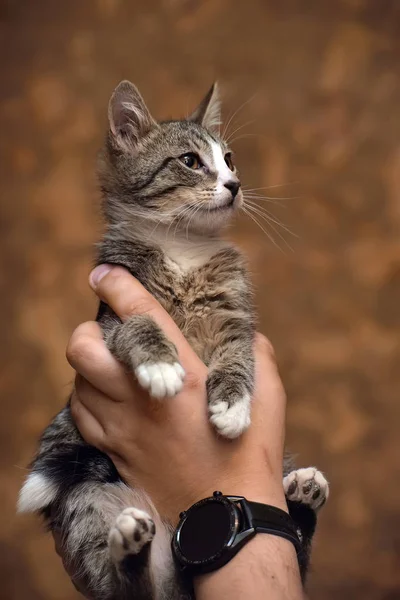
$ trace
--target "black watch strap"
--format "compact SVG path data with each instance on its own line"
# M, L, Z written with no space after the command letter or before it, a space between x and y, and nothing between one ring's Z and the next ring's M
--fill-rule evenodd
M269 533L286 539L292 542L295 546L298 555L302 550L302 537L300 529L296 525L288 513L274 506L254 502L246 500L250 509L252 517L252 524L256 532Z
M180 521L175 531L172 541L172 548L174 557L181 571L191 577L195 574L210 572L223 566L251 539L258 533L266 533L280 537L292 542L296 550L298 560L301 565L303 552L301 532L288 513L274 506L249 501L245 497L225 495L221 492L215 491L213 497L202 499L180 515Z

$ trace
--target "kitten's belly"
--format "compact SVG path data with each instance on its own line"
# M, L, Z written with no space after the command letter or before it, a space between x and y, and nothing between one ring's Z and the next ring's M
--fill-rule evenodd
M225 273L220 273L217 268L205 267L185 274L168 269L160 274L160 279L155 286L151 281L148 288L168 312L200 358L208 365L214 349L222 342L221 334L225 328L226 322L232 315L241 316L237 298L241 295L246 286L236 274L230 280ZM249 317L243 314L244 319Z
M193 349L203 362L207 365L209 364L213 351L218 344L219 332L223 326L222 319L215 315L207 314L189 315L185 318L180 315L176 316L171 314L178 326Z

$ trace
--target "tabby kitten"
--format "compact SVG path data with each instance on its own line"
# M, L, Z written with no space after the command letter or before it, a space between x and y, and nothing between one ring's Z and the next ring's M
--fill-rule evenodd
M158 300L169 313L209 369L207 389L210 420L219 434L232 439L239 436L250 424L250 400L253 392L254 360L252 351L255 323L251 286L244 258L238 250L220 237L220 233L243 202L238 176L229 146L219 135L220 109L217 87L213 86L192 116L184 120L157 122L153 119L137 89L126 80L115 89L109 104L109 129L100 161L99 172L107 230L99 246L97 262L125 266ZM170 550L171 528L160 516L143 490L129 488L121 479L110 459L82 439L73 422L68 404L54 419L42 436L38 454L20 494L19 511L39 511L53 530L60 531L65 554L78 569L78 575L95 600L180 600L193 598L192 591L176 574ZM183 387L185 374L174 345L149 316L135 315L123 324L105 303L100 303L97 319L103 328L105 341L112 353L134 373L142 387L160 401L179 392ZM301 566L303 578L307 567L310 542L316 522L315 512L328 497L328 485L322 474L313 468L292 471L287 464L284 474L284 485L291 513L301 531L304 547Z

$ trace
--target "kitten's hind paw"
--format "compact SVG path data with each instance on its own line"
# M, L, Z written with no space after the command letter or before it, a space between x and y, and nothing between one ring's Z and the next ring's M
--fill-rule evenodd
M244 397L233 402L233 403L221 400L210 404L209 406L210 420L219 433L224 437L233 439L241 435L247 428L250 424L250 395L245 395Z
M155 526L153 521L147 513L141 510L130 507L123 510L121 514L117 517L115 524L110 531L108 540L111 557L117 563L123 560L126 556L139 554L144 546L152 541L155 534Z
M310 506L313 510L317 510L322 507L329 495L329 485L323 474L313 467L303 468L290 472L283 480L283 484L286 497L288 500L301 503Z
M157 399L162 399L166 397L173 397L182 390L185 373L184 368L177 362L172 364L165 362L147 362L139 365L135 370L135 374L141 386L148 391L151 396Z

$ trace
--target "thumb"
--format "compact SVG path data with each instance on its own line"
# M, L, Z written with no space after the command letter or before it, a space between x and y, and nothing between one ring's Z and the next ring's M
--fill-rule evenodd
M106 264L102 264L94 269L90 275L89 282L92 288L98 296L102 300L114 311L123 322L135 315L146 315L151 317L159 326L171 342L175 344L182 363L186 371L191 370L198 371L203 364L189 344L176 324L167 312L151 294L126 269Z

